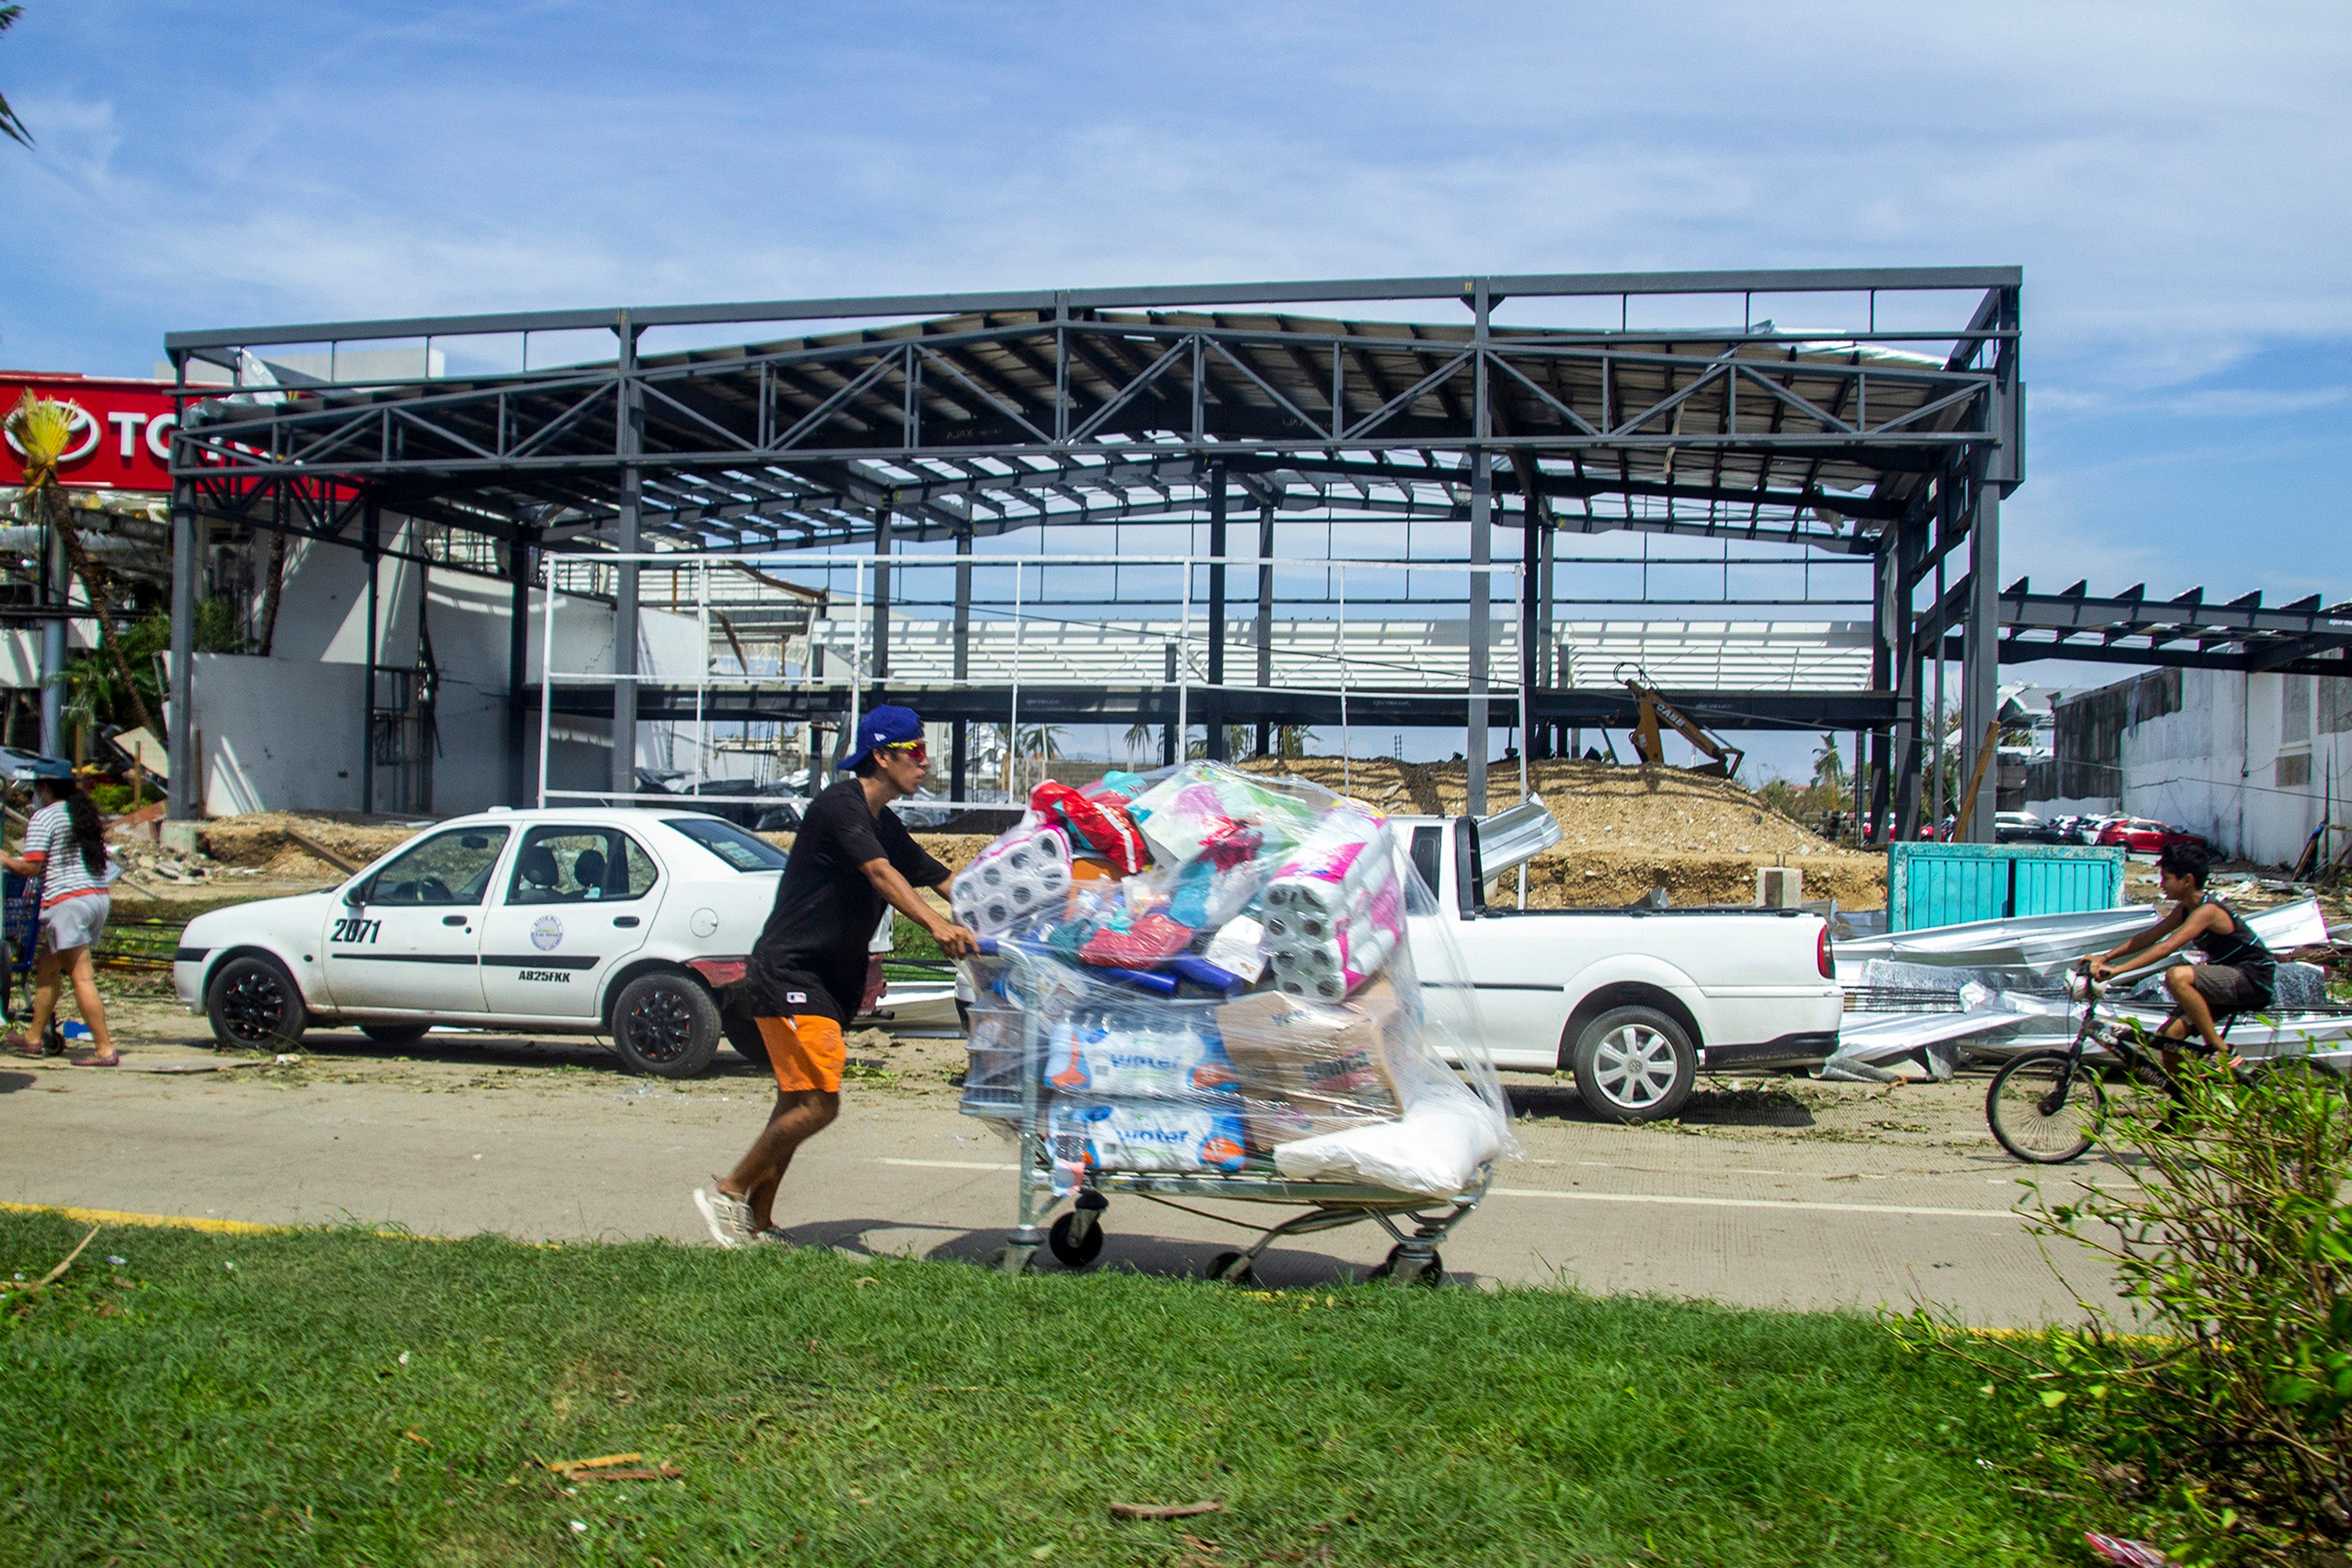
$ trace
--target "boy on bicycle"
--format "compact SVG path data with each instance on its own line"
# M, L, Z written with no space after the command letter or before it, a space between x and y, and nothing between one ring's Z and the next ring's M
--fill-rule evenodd
M2205 891L2211 859L2206 848L2193 845L2177 845L2163 851L2158 861L2160 892L2174 907L2153 925L2094 960L2089 966L2093 979L2104 981L2122 970L2137 970L2192 944L2204 955L2203 963L2176 963L2164 970L2163 981L2175 1008L2158 1033L2168 1041L2184 1041L2193 1026L2207 1048L2219 1053L2226 1049L2214 1023L2217 1011L2224 1016L2270 1007L2274 996L2275 958L2240 917ZM2168 1047L2160 1053L2167 1072L2178 1070L2179 1051ZM2129 964L2117 962L2139 954Z

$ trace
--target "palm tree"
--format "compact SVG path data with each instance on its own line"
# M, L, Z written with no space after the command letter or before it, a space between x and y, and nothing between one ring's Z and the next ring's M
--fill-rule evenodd
M1835 735L1824 738L1814 758L1813 785L1842 791L1847 781L1846 768Z
M29 132L4 97L0 95L0 133L29 148L33 143ZM0 33L5 33L22 15L22 5L0 5Z
M110 655L121 695L127 700L140 725L160 742L167 740L164 727L155 720L133 675L119 630L114 626L104 571L89 556L69 517L55 468L71 437L70 419L64 404L41 398L28 389L4 423L24 456L24 487L17 505L26 522L47 522L62 544L69 564L82 583L103 649Z

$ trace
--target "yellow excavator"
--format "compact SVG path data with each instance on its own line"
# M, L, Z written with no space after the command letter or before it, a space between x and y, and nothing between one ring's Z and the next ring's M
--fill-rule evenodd
M1643 766L1663 764L1662 724L1670 725L1708 761L1686 770L1699 775L1732 778L1744 760L1744 752L1711 734L1668 703L1638 665L1620 664L1613 673L1638 702L1638 719L1631 742Z

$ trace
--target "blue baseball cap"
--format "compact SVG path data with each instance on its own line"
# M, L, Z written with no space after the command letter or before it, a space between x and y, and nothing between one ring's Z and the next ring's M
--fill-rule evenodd
M922 721L913 710L903 706L879 705L862 716L856 731L856 747L837 764L838 771L854 770L877 747L920 741L924 738Z

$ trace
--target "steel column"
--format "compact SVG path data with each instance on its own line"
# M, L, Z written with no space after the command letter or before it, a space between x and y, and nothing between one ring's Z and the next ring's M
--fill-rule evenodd
M1998 716L2000 598L1998 586L2000 494L1996 486L1980 481L1976 485L1969 542L1970 574L1964 633L1962 683L1961 779L1973 777L1988 729ZM1984 770L1972 811L1964 800L1958 808L1969 816L1969 842L1994 842L1998 767L1997 756Z
M1474 816L1485 816L1487 807L1487 753L1489 746L1488 663L1490 580L1486 572L1473 570L1468 589L1468 720L1465 737L1466 810ZM1474 341L1475 351L1471 456L1472 484L1469 552L1474 569L1492 563L1492 476L1487 449L1481 444L1491 433L1486 350L1490 335L1491 296L1486 279L1475 281L1470 301L1475 314Z
M198 777L202 763L195 743L193 664L197 563L193 483L183 479L174 483L171 513L173 556L170 648L171 715L167 724L170 767L167 812L173 820L196 818L203 809ZM45 703L45 731L48 722Z
M1207 683L1211 690L1204 692L1202 704L1207 759L1226 761L1223 702L1217 690L1224 682L1224 658L1227 533L1227 474L1223 464L1212 464L1209 472L1209 631Z
M376 667L379 657L379 595L381 555L381 510L379 502L372 497L364 503L362 555L367 572L365 654L363 680L362 742L361 777L361 812L373 813L376 808L373 784L374 758L374 720L376 709Z
M895 509L895 493L886 489L876 510L874 525L875 584L871 624L872 665L875 704L885 701L888 668L890 598L892 571L888 563L893 546L892 535Z
M509 546L510 596L508 659L509 682L505 703L506 800L509 805L521 809L530 803L528 772L528 729L529 619L530 589L536 575L537 545L534 534L519 534Z
M1899 523L1894 530L1894 569L1889 585L1893 592L1893 649L1897 675L1894 760L1893 808L1898 834L1906 840L1916 837L1920 814L1921 693L1923 685L1922 647L1915 608L1916 570L1926 522Z
M1274 533L1275 506L1270 502L1262 507L1258 533L1257 599L1255 634L1257 656L1256 682L1262 692L1273 685L1272 646L1274 584ZM1256 749L1260 756L1272 754L1272 724L1263 720L1257 724Z
M49 756L63 756L67 742L62 725L62 710L68 670L68 622L62 612L69 607L73 578L61 533L52 521L42 530L44 605L61 613L42 622L40 644L40 751Z
M1533 691L1544 686L1541 655L1543 612L1543 540L1548 531L1541 496L1529 496L1522 511L1520 595L1520 684L1523 691ZM1525 710L1518 714L1520 752L1523 758L1549 757L1549 731L1544 731L1542 745L1538 745L1538 729Z
M958 525L955 533L956 557L952 678L960 688L969 678L969 642L972 574L971 561L973 532L967 521ZM966 799L969 763L968 742L969 721L960 718L952 721L950 746L950 795L958 801Z
M623 797L638 790L635 772L640 567L634 562L617 563L613 647L614 709L612 729L611 784L616 806L634 804ZM643 493L643 468L631 459L642 456L644 448L644 410L642 391L636 381L638 329L623 310L615 328L619 342L619 378L617 385L616 456L625 460L620 468L614 541L615 550L625 555L639 552Z

